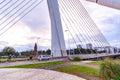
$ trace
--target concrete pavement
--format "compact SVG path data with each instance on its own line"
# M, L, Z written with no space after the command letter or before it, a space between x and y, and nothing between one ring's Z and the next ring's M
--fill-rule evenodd
M6 69L2 68L4 69L0 69L0 80L85 80L85 79L72 75L64 73L53 71L49 70L37 69Z

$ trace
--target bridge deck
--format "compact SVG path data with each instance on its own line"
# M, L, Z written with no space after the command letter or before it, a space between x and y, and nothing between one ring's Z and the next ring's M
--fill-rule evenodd
M74 55L70 55L68 56L72 58L75 57L80 57L82 59L89 59L92 58L90 59L94 58L107 57L111 56L115 56L120 55L120 53L113 53L115 54L111 53L102 53L100 54L80 54Z

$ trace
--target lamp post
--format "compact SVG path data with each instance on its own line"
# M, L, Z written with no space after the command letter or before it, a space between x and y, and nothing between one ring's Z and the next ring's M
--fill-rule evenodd
M70 51L69 48L70 50L69 38L69 30L65 30L65 32L68 32L68 55L70 55Z
M41 38L39 37L38 36L36 42L38 45L38 40Z

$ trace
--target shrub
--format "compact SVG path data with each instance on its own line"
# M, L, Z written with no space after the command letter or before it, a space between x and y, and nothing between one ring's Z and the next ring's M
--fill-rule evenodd
M120 80L120 76L119 76L114 79L116 80Z
M120 80L119 77L120 79L120 63L118 62L119 60L105 59L103 63L101 65L100 70L100 74L107 80L111 80L112 79L116 80Z
M74 57L72 61L81 61L83 60L78 57L75 57L75 59Z

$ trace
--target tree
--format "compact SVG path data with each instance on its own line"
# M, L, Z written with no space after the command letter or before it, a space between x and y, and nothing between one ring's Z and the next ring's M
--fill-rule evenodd
M11 57L14 53L15 55L15 49L12 47L6 47L3 49L3 53L8 55L8 61L12 60L11 59Z
M49 49L47 49L46 52L49 56L51 54L51 50Z

